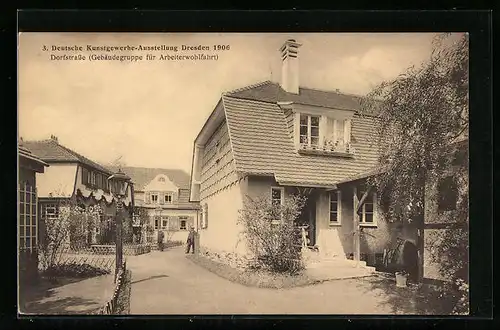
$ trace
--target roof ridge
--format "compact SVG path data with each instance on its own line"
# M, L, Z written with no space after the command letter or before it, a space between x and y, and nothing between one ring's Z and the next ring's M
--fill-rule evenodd
M256 99L250 98L241 97L229 95L224 95L223 98L230 98L240 100L249 101L247 102L263 103L275 105L278 105L278 103L273 101L268 101Z
M261 82L250 85L240 88L232 90L225 92L222 93L223 96L251 89L262 86L268 84L272 84L274 83L270 80L264 80L266 81L261 81Z
M316 88L313 88L305 86L299 86L299 89L304 89L316 91L321 92L330 93L334 93L340 95L353 96L362 98L366 96L364 95L357 94L351 93L347 93L334 90L328 90Z
M52 139L42 139L40 140L24 140L23 143L49 143L53 141L56 142Z
M86 157L79 153L61 144L57 141L51 140L49 140L49 142L53 142L63 149L70 153L81 161L80 157L87 161L95 164L101 167L111 173L112 171L105 166L97 162L90 159L91 158Z
M139 169L154 170L159 170L176 171L180 171L188 173L184 170L179 168L171 168L157 167L153 167L135 166L122 166L122 169L129 168ZM112 167L116 167L118 166L112 165L110 166Z

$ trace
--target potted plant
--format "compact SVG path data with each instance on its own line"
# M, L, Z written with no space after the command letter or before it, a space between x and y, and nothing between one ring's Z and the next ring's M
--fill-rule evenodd
M399 287L405 287L407 286L408 272L404 271L398 271L395 273L396 281L396 286Z

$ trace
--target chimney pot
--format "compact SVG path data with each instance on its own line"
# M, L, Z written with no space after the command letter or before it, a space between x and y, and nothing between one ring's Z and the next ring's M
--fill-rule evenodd
M282 69L281 86L286 92L295 94L299 94L299 72L298 53L298 49L302 44L297 43L295 39L287 39L284 43L280 49L282 61Z

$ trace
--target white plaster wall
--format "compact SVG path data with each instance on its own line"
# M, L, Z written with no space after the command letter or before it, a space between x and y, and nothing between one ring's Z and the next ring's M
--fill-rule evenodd
M78 166L75 164L50 164L50 166L46 168L44 173L36 173L38 197L69 197L73 195L75 184L75 179L77 179L77 172Z
M204 229L199 229L200 239L200 247L215 251L220 251L238 253L245 253L247 247L241 237L242 227L237 224L240 209L242 208L242 198L241 185L239 182L235 182L217 193L201 201L201 205L208 203L208 227Z

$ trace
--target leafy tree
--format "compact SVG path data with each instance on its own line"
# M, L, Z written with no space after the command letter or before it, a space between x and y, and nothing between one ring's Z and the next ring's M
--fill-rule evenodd
M142 236L146 236L147 233L151 234L154 230L150 223L150 218L147 209L142 207L135 207L133 212L133 216L137 219L141 227L141 237L139 237L139 242L141 238L142 240Z
M423 220L426 183L433 182L439 179L451 165L448 156L452 145L460 138L467 137L469 125L468 120L468 35L441 34L434 39L431 57L420 67L411 67L395 79L382 83L369 94L364 103L365 113L377 113L378 119L374 139L379 143L380 161L385 171L377 177L373 178L372 182L380 192L386 218L396 221L417 221L422 229ZM440 272L462 288L468 280L466 276L468 251L468 202L468 181L466 176L461 183L467 187L460 192L461 196L457 204L458 212L453 213L454 221L464 224L463 229L445 230L441 231L436 238L431 257L440 263ZM461 162L462 172L467 173L468 159Z
M244 229L242 234L255 262L254 266L276 272L296 273L304 268L300 246L300 237L294 222L300 214L305 202L305 198L301 196L291 196L285 199L283 205L272 204L270 198L266 197L252 198L248 196L245 200L243 209L239 211L240 215L238 221L242 224Z

